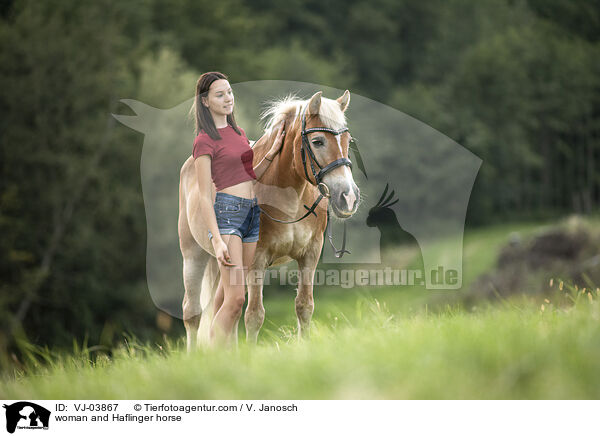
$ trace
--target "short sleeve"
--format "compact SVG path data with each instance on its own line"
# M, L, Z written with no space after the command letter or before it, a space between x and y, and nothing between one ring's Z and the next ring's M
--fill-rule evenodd
M206 142L199 137L198 136L194 142L193 153L194 160L195 159L202 155L206 154L210 155L211 159L214 157L214 149L212 145Z
M242 135L245 139L247 144L249 145L250 143L243 128L239 127L239 128L242 133Z

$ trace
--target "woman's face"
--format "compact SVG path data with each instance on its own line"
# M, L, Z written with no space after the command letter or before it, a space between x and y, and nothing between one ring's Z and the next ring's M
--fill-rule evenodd
M226 79L218 79L211 84L209 88L208 97L203 97L203 104L208 107L213 115L229 115L233 112L234 102L234 97L233 92L229 83Z

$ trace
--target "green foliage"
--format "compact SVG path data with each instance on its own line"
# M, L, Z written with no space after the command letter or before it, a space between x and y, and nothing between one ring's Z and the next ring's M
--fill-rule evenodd
M134 92L135 77L130 56L138 50L137 44L125 35L124 18L132 18L124 8L108 8L109 1L86 6L78 2L14 3L11 18L0 23L0 84L4 90L0 102L4 116L1 121L2 155L0 225L3 236L0 248L2 333L0 337L0 356L6 357L7 334L23 336L36 343L68 344L73 336L89 333L94 343L99 341L102 330L130 327L153 320L153 311L142 286L144 273L144 220L138 174L131 170L139 165L139 149L127 145L130 141L124 131L115 128L116 122L111 115L118 98Z
M596 1L537 0L439 1L396 0L260 1L157 0L78 2L71 0L4 2L0 11L0 226L0 366L8 363L11 352L22 358L16 337L39 346L70 346L74 338L110 348L122 330L135 331L144 341L157 336L156 311L149 298L145 281L146 232L139 171L142 136L116 123L110 114L128 110L118 105L119 98L134 98L157 108L170 108L192 97L199 73L221 69L235 83L250 80L279 79L322 83L382 101L417 118L459 142L484 160L471 197L468 221L472 224L595 211L600 201L600 176L596 168L600 158L600 119L599 8ZM482 249L475 263L491 260L493 251ZM180 324L171 334L181 334Z
M356 321L350 324L339 318L326 323L316 323L310 341L299 341L285 328L273 332L255 348L242 343L237 350L206 349L187 355L183 343L150 344L127 340L112 356L102 355L91 361L85 346L71 355L50 356L42 351L27 367L0 383L0 398L110 398L233 399L238 398L301 399L593 399L600 393L600 380L596 363L600 355L600 333L598 291L593 291L569 306L523 299L511 300L506 307L482 307L470 314L451 306L404 317L394 317L378 300L366 300L357 310Z

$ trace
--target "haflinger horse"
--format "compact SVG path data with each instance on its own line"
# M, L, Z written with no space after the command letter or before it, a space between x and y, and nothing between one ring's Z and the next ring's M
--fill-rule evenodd
M263 116L267 121L264 135L252 145L255 164L263 158L275 139L280 122L284 122L286 134L282 148L254 188L261 210L259 239L254 258L244 277L248 291L248 300L244 318L248 342L256 342L265 317L262 295L265 269L296 260L299 268L297 294L295 301L299 337L308 337L314 307L313 290L313 279L323 245L329 209L337 219L344 220L355 214L360 202L360 192L353 179L348 153L351 136L347 130L345 113L350 101L350 93L346 90L342 96L335 100L322 97L319 91L306 101L290 96L271 103ZM183 318L187 336L188 351L200 344L208 343L213 311L213 302L219 280L220 273L212 244L208 238L208 229L199 212L199 189L192 155L184 164L180 173L179 216L178 230L183 261L183 273L185 292L183 303ZM237 340L237 323L233 333ZM213 203L216 194L213 183Z

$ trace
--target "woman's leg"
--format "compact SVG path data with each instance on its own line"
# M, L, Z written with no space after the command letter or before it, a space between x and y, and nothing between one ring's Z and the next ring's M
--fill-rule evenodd
M223 288L223 301L212 322L210 334L211 342L216 343L229 343L231 339L231 335L233 327L240 318L245 300L245 277L243 267L243 257L242 242L240 237L236 235L222 235L223 241L227 244L232 263L237 266L232 267L219 265L221 273L221 281Z
M264 309L262 295L262 277L256 277L256 271L249 275L250 268L253 264L257 246L257 242L251 242L247 243L243 243L243 254L247 285L248 302L245 314L245 324L247 341L251 343L256 343L259 330L264 321Z
M256 251L257 246L257 242L247 242L242 244L243 246L243 260L244 270L246 274L253 262Z
M224 290L222 281L220 278L217 290L215 295L213 315L213 319L221 308L224 298ZM235 341L237 340L237 332L238 322L236 322L232 328L232 334L235 335L231 338ZM246 267L243 271L247 271ZM247 244L243 244L244 246Z
M224 294L222 278L220 278L219 281L218 287L215 296L215 298L213 306L214 306L213 317L215 316L221 307L224 298Z
M242 251L244 273L246 288L248 287L248 282L249 278L248 274L249 268L253 262L257 244L257 242L243 242L242 245L243 246ZM239 317L234 324L232 328L232 334L231 338L236 344L238 339L238 331ZM244 293L248 295L248 303L247 312L251 305L252 299L248 292L247 288ZM262 297L259 302L262 306Z

